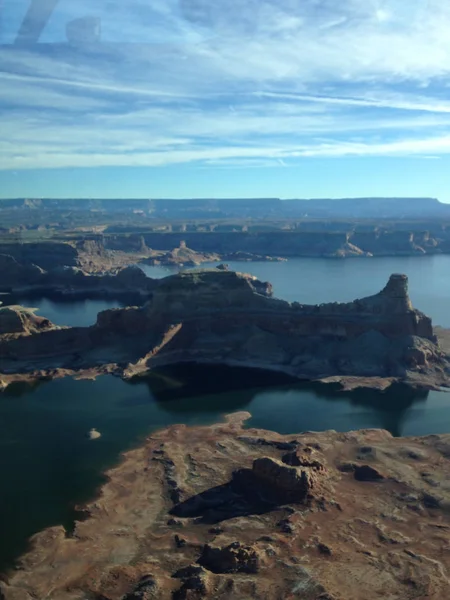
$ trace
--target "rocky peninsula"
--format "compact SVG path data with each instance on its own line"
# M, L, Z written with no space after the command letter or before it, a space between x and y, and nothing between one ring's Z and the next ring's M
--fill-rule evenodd
M30 550L0 584L0 597L4 600L102 600L261 599L348 600L446 598L450 587L449 574L450 434L420 438L394 438L382 429L340 433L334 431L283 436L269 431L242 428L249 413L236 413L222 423L206 427L173 426L152 434L141 448L126 453L121 464L109 472L109 480L96 500L84 507L85 518L68 531L59 525L33 536Z
M448 355L440 348L430 319L412 307L409 297L407 276L393 274L384 289L378 294L352 302L309 305L287 302L273 297L272 286L250 275L215 269L184 272L158 280L149 279L139 269L130 267L124 270L139 292L143 305L99 312L96 324L90 327L56 327L46 319L37 327L35 315L19 307L0 308L0 384L3 388L12 382L65 376L92 377L104 373L111 373L127 378L142 374L157 366L183 362L245 366L280 371L301 379L341 382L347 387L364 386L384 388L396 380L431 389L448 385L450 372ZM116 278L119 283L126 278L119 274Z
M99 299L115 299L128 304L140 304L144 302L154 287L155 283L153 279L146 277L143 271L135 265L131 265L105 272L91 274L74 265L75 260L69 261L68 265L54 266L48 265L48 270L23 259L19 260L9 254L0 254L0 270L2 274L2 280L0 284L0 293L24 298L49 297L58 300ZM59 252L59 245L54 251Z

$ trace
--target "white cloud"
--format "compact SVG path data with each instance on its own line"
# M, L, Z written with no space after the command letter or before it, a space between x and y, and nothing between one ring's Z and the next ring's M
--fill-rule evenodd
M211 164L236 162L250 166L267 164L283 166L285 160L319 156L350 156L443 155L449 153L450 107L446 78L450 73L450 4L442 0L409 0L407 7L403 0L348 0L340 4L332 0L230 0L214 3L204 0L175 0L143 2L135 0L127 4L110 2L108 12L102 15L106 39L132 40L148 38L153 44L101 44L89 48L52 50L50 46L1 50L0 93L0 169L14 169L117 165L159 165L192 162ZM61 13L55 14L43 35L48 42L61 39L67 19L93 13L87 1L61 0ZM97 4L106 11L106 1Z

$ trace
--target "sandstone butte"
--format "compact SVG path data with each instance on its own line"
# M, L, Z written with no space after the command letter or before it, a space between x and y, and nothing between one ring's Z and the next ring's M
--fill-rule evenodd
M108 472L109 479L98 498L84 508L85 516L69 533L57 525L32 537L30 548L12 572L5 574L0 583L0 597L4 600L171 600L183 599L272 600L370 600L380 598L396 600L445 599L450 596L450 434L420 438L393 438L388 432L379 430L339 433L333 431L284 436L268 431L242 428L248 413L235 413L223 423L202 427L173 426L153 434L141 448L126 453L120 465Z
M129 379L154 367L180 362L219 363L276 370L303 379L339 381L348 387L362 385L382 388L397 380L431 389L447 385L450 371L448 357L440 347L430 319L412 307L408 294L407 276L392 275L384 289L378 294L348 303L332 303L317 305L291 303L272 297L272 286L250 275L215 269L184 272L157 281L149 279L137 268L128 267L116 278L129 282L128 289L139 289L145 300L144 305L100 312L92 327L59 327L21 307L0 307L0 388L14 381L65 376L90 377L109 372Z

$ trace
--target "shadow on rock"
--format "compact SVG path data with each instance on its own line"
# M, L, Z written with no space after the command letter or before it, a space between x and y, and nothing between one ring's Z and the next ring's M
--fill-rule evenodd
M290 503L306 504L311 498L311 494L317 475L312 468L299 469L295 466L287 465L276 459L268 457L263 457L255 460L251 469L240 469L234 472L231 481L223 485L214 487L175 505L171 511L172 515L184 518L198 518L201 523L213 524L240 516L247 516L267 513L282 505Z
M200 523L213 524L237 517L264 514L274 509L274 503L269 503L258 497L254 496L253 497L244 495L234 480L225 484L211 488L180 503L174 506L170 513L175 516L183 518L198 518Z

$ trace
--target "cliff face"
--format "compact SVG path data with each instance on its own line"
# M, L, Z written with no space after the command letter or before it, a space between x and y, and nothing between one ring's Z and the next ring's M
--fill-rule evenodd
M429 253L448 252L450 240L449 232L441 230L433 234L423 230L379 230L372 226L372 231L354 231L355 227L350 224L341 224L338 231L327 231L326 224L321 222L316 229L305 224L300 224L301 230L295 230L204 232L199 231L180 233L145 233L144 238L147 246L161 250L170 250L179 245L180 241L185 240L188 246L198 252L215 252L225 255L239 251L260 255L267 255L287 257L306 256L333 257L358 256L373 256L421 255Z
M47 271L33 264L21 263L11 256L0 254L0 268L2 276L0 283L0 292L9 292L25 297L42 296L70 298L113 298L125 301L138 303L149 294L155 284L153 280L147 277L141 269L133 264L119 270L117 274L109 273L98 275L89 275L79 268L72 266L59 266Z
M270 283L263 283L253 276L246 274L211 269L185 272L162 279L155 288L146 308L146 312L151 320L153 312L163 312L169 319L173 316L184 315L185 317L198 316L203 312L207 313L231 307L237 309L251 310L265 304L265 299L272 296L272 287Z
M56 328L47 318L35 315L33 310L27 309L17 306L0 307L0 335L17 334L28 334L37 333L55 328Z
M345 433L330 432L281 435L274 432L242 428L248 413L236 413L222 423L207 427L175 426L152 434L142 447L126 454L121 464L109 472L100 497L85 507L85 519L77 523L70 537L61 525L34 535L32 549L21 560L18 567L0 582L0 596L5 600L84 600L91 598L110 600L253 600L303 599L308 600L354 600L384 598L407 600L448 598L450 559L448 549L449 513L450 435L395 439L386 431L371 430Z
M380 226L375 223L361 224L349 222L317 221L293 221L269 223L245 223L241 221L233 225L223 225L219 223L157 224L138 227L123 226L124 231L121 235L112 233L94 234L70 234L71 243L52 242L30 243L10 243L1 245L0 252L11 256L19 263L25 266L36 265L47 271L63 266L80 266L84 271L95 273L116 270L124 266L142 261L151 264L194 265L217 260L280 260L292 257L330 257L335 258L385 256L417 256L450 252L450 226L439 222L423 223L394 223L389 226Z
M302 305L273 298L270 284L261 282L249 275L219 270L208 270L177 274L154 283L146 304L140 308L116 309L100 313L96 324L89 328L70 328L30 336L22 335L0 340L0 357L3 370L12 378L17 373L33 371L33 363L44 355L47 369L70 371L96 370L101 373L106 369L129 377L158 365L184 361L233 364L279 370L301 378L314 379L341 376L398 378L430 386L445 385L449 374L447 358L437 345L430 319L412 308L407 291L407 277L393 274L384 290L374 296L342 304Z
M348 303L327 303L319 305L304 305L297 302L291 303L272 297L272 286L268 283L262 283L252 276L213 269L183 273L165 278L156 286L150 299L145 307L146 318L151 321L157 314L161 314L163 319L202 320L218 321L222 324L228 318L245 316L248 325L266 321L269 329L276 329L275 323L280 322L279 331L296 335L328 335L345 338L376 329L391 338L401 335L413 335L435 341L431 320L413 308L408 293L408 281L406 275L392 275L385 288L378 294Z
M182 323L182 327L178 335L154 357L150 363L183 360L236 363L284 370L295 375L311 377L336 375L385 376L406 377L409 370L425 372L441 361L430 319L412 308L408 294L406 276L394 275L381 293L371 297L344 304L305 305L290 303L255 292L249 281L241 279L233 273L212 273L204 272L198 275L186 275L182 286L178 275L168 279L155 289L153 297L144 308L145 319L151 322ZM241 284L235 287L226 285L226 290L219 285L222 278L224 285L226 277ZM193 283L194 277L200 277L202 284Z
M409 198L389 197L375 198L367 197L362 198L322 199L299 199L281 200L277 198L269 198L197 199L193 198L179 199L156 199L152 200L136 199L10 199L0 201L0 211L12 211L19 212L26 219L26 212L50 214L57 218L59 213L99 213L131 215L136 211L141 215L151 215L157 218L169 218L176 219L191 218L195 219L217 217L225 218L236 217L246 217L263 218L276 215L302 217L334 219L351 218L375 218L384 219L395 218L402 219L412 218L449 217L450 210L447 205L434 198Z
M0 270L1 276L0 289L7 290L13 287L28 285L32 285L40 280L44 272L42 269L34 264L23 264L17 261L13 256L5 254L0 254Z
M77 250L67 243L55 242L41 242L37 243L8 243L0 245L0 253L12 256L15 260L24 265L36 265L44 270L48 270L63 265L72 266L76 266L78 253Z

